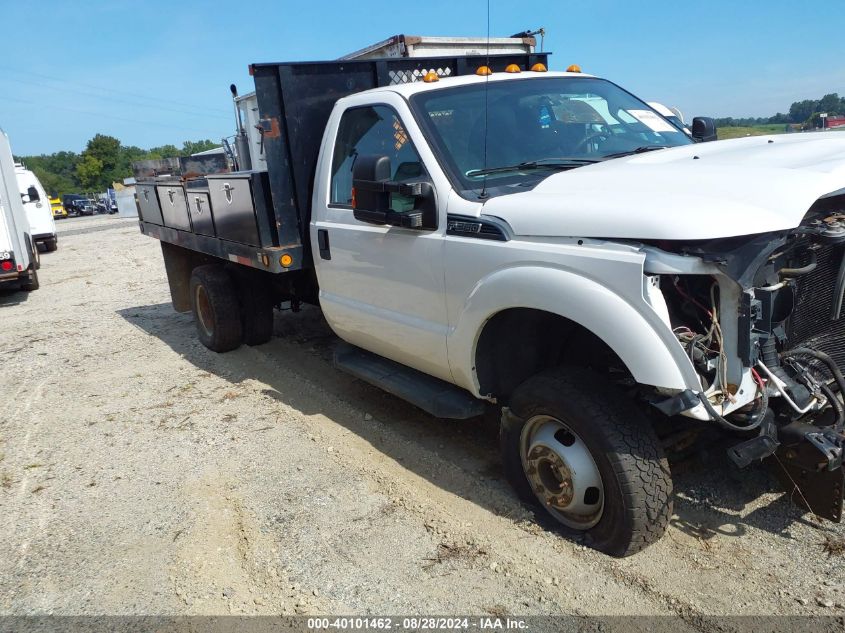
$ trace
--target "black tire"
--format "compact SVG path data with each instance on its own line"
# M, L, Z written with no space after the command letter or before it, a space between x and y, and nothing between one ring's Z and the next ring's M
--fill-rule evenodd
M45 246L46 252L55 252L57 249L57 237L48 239L44 242Z
M33 270L40 269L41 265L40 254L40 249L38 243L32 242L30 244L30 256L32 263Z
M603 505L597 524L584 530L574 530L559 523L565 533L582 535L589 546L615 557L629 556L657 541L663 535L673 512L671 474L659 440L647 419L618 389L590 371L579 368L558 368L531 378L516 389L509 404L512 415L503 415L500 431L500 442L506 475L520 496L531 504L542 505L529 482L523 463L523 431L529 422L547 416L563 422L585 445L601 478Z
M20 286L21 290L28 292L34 291L40 288L40 284L37 271L33 266L32 270L29 272L29 276L28 280L22 282Z
M269 292L257 282L242 283L243 290L241 298L241 314L243 330L243 342L251 347L269 342L273 336L274 316L273 302Z
M237 289L232 279L225 269L218 265L206 265L194 268L190 281L191 304L199 339L204 346L216 352L226 352L238 348L242 341L242 328Z

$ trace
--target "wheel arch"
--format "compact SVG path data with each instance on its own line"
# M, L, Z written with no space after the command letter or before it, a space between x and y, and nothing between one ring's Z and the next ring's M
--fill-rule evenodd
M597 282L566 270L535 266L526 266L499 271L476 287L468 299L456 327L450 335L450 357L454 362L452 370L457 381L480 397L506 397L519 382L563 360L571 362L577 358L566 357L561 337L578 345L568 348L576 353L607 353L620 362L638 383L673 390L700 388L695 370L675 338L670 328L640 294L641 305L634 306L631 301ZM503 305L502 298L510 300Z

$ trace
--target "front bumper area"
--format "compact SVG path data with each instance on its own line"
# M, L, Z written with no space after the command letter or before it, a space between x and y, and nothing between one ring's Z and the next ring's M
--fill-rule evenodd
M802 424L801 428L791 429L787 426L779 433L782 443L776 452L766 460L768 465L785 489L793 502L815 515L838 523L842 521L843 499L845 492L845 471L843 467L843 455L845 451L845 431L827 430ZM790 443L790 436L795 440Z

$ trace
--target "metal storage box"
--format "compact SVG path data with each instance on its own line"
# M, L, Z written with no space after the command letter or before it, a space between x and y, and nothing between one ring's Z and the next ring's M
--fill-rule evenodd
M190 231L191 227L186 201L184 189L179 181L170 181L172 182L158 183L156 186L164 225L171 228L179 229Z
M221 175L208 175L207 181L215 227L217 237L228 240L254 246L275 246L274 233L271 224L272 206L269 200L269 188L266 184L267 172L236 172L231 174Z
M187 204L191 222L194 232L201 235L214 236L216 235L213 215L211 207L208 183L205 178L186 182L186 188Z
M140 219L143 221L158 225L163 225L163 219L156 192L155 184L151 183L136 183L136 194L138 199Z

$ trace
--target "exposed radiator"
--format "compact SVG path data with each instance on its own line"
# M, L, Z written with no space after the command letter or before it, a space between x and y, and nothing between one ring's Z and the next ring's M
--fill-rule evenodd
M818 266L814 271L799 278L797 284L794 310L787 323L788 347L806 346L830 354L841 369L845 370L845 309L838 320L832 322L831 313L837 276L845 249L845 245L840 244L833 246L825 246L817 251Z

